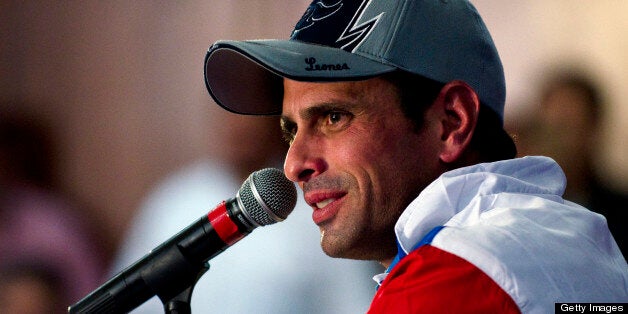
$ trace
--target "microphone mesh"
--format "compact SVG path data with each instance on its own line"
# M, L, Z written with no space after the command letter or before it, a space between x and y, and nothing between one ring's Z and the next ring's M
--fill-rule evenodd
M266 168L252 173L243 184L238 193L243 206L242 210L252 219L258 224L262 226L272 224L284 220L293 210L296 204L297 195L295 185L286 178L282 171L274 168Z

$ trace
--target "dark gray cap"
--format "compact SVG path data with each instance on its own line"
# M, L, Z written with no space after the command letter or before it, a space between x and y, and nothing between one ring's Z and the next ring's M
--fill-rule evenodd
M243 114L274 115L281 113L282 87L282 77L303 81L317 82L358 80L366 79L397 70L407 71L443 83L458 80L465 81L474 89L483 103L494 111L503 119L505 96L505 83L502 64L489 32L477 11L467 0L315 0L310 5L287 40L218 41L210 47L205 59L205 80L209 93L219 105L230 111Z

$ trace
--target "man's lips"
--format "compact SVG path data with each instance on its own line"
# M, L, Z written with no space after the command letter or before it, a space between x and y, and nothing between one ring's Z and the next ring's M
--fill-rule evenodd
M341 201L346 194L346 192L338 191L332 191L334 192L326 191L324 192L320 191L318 192L310 192L305 195L305 200L314 210L312 217L315 223L319 224L332 218L336 215L341 205Z
M323 208L334 201L343 197L347 193L342 191L309 191L304 196L306 202L315 209L319 209Z

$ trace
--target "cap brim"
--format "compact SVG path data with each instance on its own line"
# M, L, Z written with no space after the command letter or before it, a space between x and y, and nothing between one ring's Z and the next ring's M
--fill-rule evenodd
M210 47L205 59L205 82L210 94L219 105L230 111L241 114L264 115L276 115L281 113L283 89L282 78L284 77L295 80L316 82L360 80L369 78L396 70L393 66L335 48L291 40L253 40L251 41L219 41Z

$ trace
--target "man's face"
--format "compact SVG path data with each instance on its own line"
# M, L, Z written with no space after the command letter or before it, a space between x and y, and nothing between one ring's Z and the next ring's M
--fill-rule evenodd
M310 83L284 80L284 93L282 117L282 128L291 145L287 154L284 169L288 178L298 183L304 192L305 200L314 210L312 217L321 230L321 246L326 253L333 257L387 261L396 254L394 226L400 214L422 189L438 176L439 166L436 146L438 142L436 123L426 123L419 131L401 110L398 94L393 85L382 79L376 78L364 81L332 83Z

